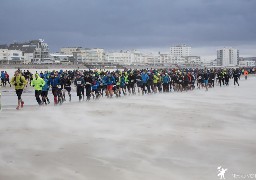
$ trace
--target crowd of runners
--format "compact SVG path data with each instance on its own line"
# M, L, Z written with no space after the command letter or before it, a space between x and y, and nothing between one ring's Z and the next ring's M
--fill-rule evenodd
M245 79L247 79L248 74L255 72L254 69L240 69L235 69L140 69L142 70L134 69L135 70L130 69L110 71L106 70L83 70L63 71L63 70L48 72L50 71L32 73L28 71L17 70L11 80L9 80L9 74L5 71L1 71L1 86L6 87L7 85L14 86L18 100L17 110L22 109L24 102L21 97L24 88L30 86L34 87L36 100L39 105L46 105L50 103L48 96L48 90L52 92L54 98L53 101L54 105L60 105L66 100L71 101L71 90L75 88L79 101L94 99L98 99L105 96L108 98L139 94L141 95L159 93L177 92L190 91L196 89L204 89L208 92L208 88L213 88L217 85L221 87L230 85L230 80L235 85L239 86L239 82L241 75L244 75Z

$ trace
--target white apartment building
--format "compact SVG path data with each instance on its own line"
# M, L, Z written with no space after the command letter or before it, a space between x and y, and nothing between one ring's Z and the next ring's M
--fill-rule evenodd
M12 50L4 49L0 49L0 64L22 64L24 63L24 59L23 52L19 50Z
M254 67L256 65L255 62L256 61L250 61L246 60L244 61L239 61L239 66L242 67Z
M132 63L136 65L139 64L143 63L142 54L140 51L134 50L132 52L131 50L131 55Z
M105 58L105 54L104 49L96 48L92 49L85 50L86 56L86 62L88 63L92 63L103 62Z
M80 47L65 47L67 48L62 48L60 49L60 53L66 55L71 55L75 52L79 52L84 48Z
M55 63L60 63L71 64L73 59L72 60L73 56L74 55L69 55L57 53L51 53L50 56L54 64Z
M32 62L34 58L34 53L24 53L24 64L28 64Z
M109 52L111 53L106 53L105 59L106 57L106 62L114 63L123 64L129 65L127 64L132 64L132 60L131 53L123 52Z
M141 53L139 51L133 50L135 51L130 51L112 52L106 53L106 54L105 58L107 62L114 63L129 65L134 64L139 64L143 62L143 58Z
M3 63L3 61L7 61L9 56L9 52L8 49L0 49L0 62Z
M162 64L172 64L172 56L170 54L166 54L165 52L165 54L159 53L159 57L161 65Z
M64 55L68 55L68 56L72 55L76 58L78 63L88 63L95 64L93 63L103 62L105 58L105 53L104 49L99 48L95 48L91 49L90 48L74 47L70 47L66 48L62 48L60 49L60 53Z
M155 65L156 64L160 64L160 57L158 53L157 55L150 53L146 54L144 54L142 55L142 59L143 63L148 64Z
M155 64L159 63L160 64L199 64L197 65L202 64L200 56L173 56L169 54L164 54L159 52L158 54L158 58L157 56L155 56L154 61ZM152 57L151 58L152 60Z
M180 57L187 56L191 56L191 47L188 46L184 44L182 45L178 45L171 47L170 48L170 55L174 57Z
M172 56L171 59L172 64L185 64L186 60L185 57L177 56Z
M202 64L202 62L200 56L188 56L184 57L187 64L194 64L198 65Z
M8 59L11 61L21 61L23 64L24 59L23 52L19 50L9 50L9 55Z
M239 53L240 52L236 49L232 48L225 48L217 50L217 57L219 64L217 65L224 66L234 66L238 65Z

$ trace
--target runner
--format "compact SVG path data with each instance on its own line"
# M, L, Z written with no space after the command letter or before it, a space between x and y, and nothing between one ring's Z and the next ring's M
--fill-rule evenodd
M136 80L136 76L133 72L130 72L129 76L128 74L128 79L129 83L128 81L129 87L132 91L132 94L135 95L136 94L135 87Z
M87 96L86 100L89 101L91 96L91 92L92 80L92 76L93 75L89 74L89 72L86 72L85 75L84 79L86 92L86 98Z
M136 76L136 82L138 89L138 93L140 96L140 89L143 93L143 84L141 74L139 71Z
M41 94L43 103L45 103L45 105L50 104L49 97L48 99L48 94L50 83L49 78L48 80L47 76L44 76L45 85L44 85L42 89L42 93Z
M91 93L93 97L94 100L94 98L98 99L100 96L99 89L100 83L98 79L98 77L94 77L92 80L92 92Z
M11 88L11 84L9 80L9 73L8 75L7 71L5 71L5 86L7 83L7 81Z
M170 79L167 73L166 73L162 75L164 76L162 78L163 88L163 92L169 92L169 87Z
M209 75L207 71L205 69L205 71L203 75L204 85L206 89L207 92L208 90L208 85Z
M42 105L43 103L41 99L40 98L42 91L43 86L45 85L45 81L37 74L35 74L35 76L33 80L31 82L31 86L33 86L35 90L35 94L36 100L39 105Z
M26 81L24 76L22 76L20 70L16 70L14 76L11 80L11 84L14 85L16 92L16 94L18 98L18 104L16 108L18 110L22 108L23 108L24 104L24 102L21 97L24 87L27 83L27 81Z
M245 80L247 80L248 72L245 68L244 72Z
M115 78L114 78L112 73L108 73L106 81L107 84L107 88L106 93L107 97L112 97L113 95L113 86L115 83Z
M124 74L122 74L118 79L118 84L116 84L120 86L120 88L118 94L120 98L121 92L123 92L123 95L126 95L126 90L125 92L126 89L125 88L126 84L126 80Z
M237 69L233 72L234 84L235 86L237 84L239 86L238 80L239 76L239 73Z
M54 97L54 105L56 106L58 103L58 93L60 84L60 80L58 76L58 72L52 72L49 81L50 79L50 84L52 88L52 93Z
M153 73L152 75L153 77L152 76L153 82L153 92L156 93L157 93L157 88L159 77L158 79L157 73Z
M142 95L146 94L147 92L146 88L149 77L148 74L145 73L145 71L143 71L141 76L142 82Z
M74 82L75 87L76 85L77 91L77 95L79 98L79 103L82 99L82 97L84 93L84 84L85 86L84 78L82 78L80 73L77 73L77 76Z
M1 86L5 87L6 85L5 76L5 72L3 71L1 71Z
M211 70L209 76L209 85L210 87L214 87L215 79L215 74L213 70Z
M70 94L71 90L71 82L72 84L71 79L68 75L65 74L63 80L63 95L64 101L66 101L65 96L65 92L67 91L68 92L69 100L70 102L71 100L71 92Z

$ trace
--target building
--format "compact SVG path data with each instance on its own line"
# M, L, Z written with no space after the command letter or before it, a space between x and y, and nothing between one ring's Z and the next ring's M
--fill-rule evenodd
M185 64L186 60L185 57L181 56L172 56L171 59L172 64Z
M132 50L134 51L126 51L114 52L110 52L106 53L105 57L105 61L110 63L119 64L128 65L137 64L141 64L143 61L142 53L138 52L140 51Z
M3 47L0 49L0 64L8 64L9 54L9 52L8 47L1 46Z
M122 51L118 52L112 52L106 53L105 59L106 57L106 62L108 62L114 64L123 64L128 65L132 64L133 60L132 61L131 53L128 51L125 52Z
M12 50L4 49L0 49L0 64L24 64L24 59L23 52L19 50Z
M40 39L35 41L34 42L34 43L36 47L34 53L34 57L32 63L35 64L47 64L52 63L53 60L52 60L50 56L48 44L43 41L45 40Z
M178 45L171 47L170 48L170 55L174 57L178 57L191 56L191 47L188 46L184 44L182 45Z
M80 47L64 47L66 48L61 48L60 50L60 54L68 55L72 55L73 53L77 53L82 52L80 51L84 48Z
M201 57L199 56L187 56L183 57L185 58L185 63L191 65L201 65L202 64Z
M50 56L52 60L52 63L59 64L59 63L62 64L73 64L73 55L62 54L58 53L51 53Z
M45 40L40 39L38 40L32 40L28 42L18 43L17 42L13 43L8 46L8 50L17 50L22 51L23 60L23 64L34 63L39 64L43 63L47 63L51 61L49 54L49 51L48 44L43 41Z
M254 67L256 65L255 62L255 61L250 60L252 61L246 60L244 61L239 61L239 66L242 67Z
M96 48L92 48L94 49L89 49L85 50L86 55L86 59L85 62L91 64L102 63L105 59L105 54L104 49Z
M9 63L14 64L24 64L24 59L23 52L20 50L8 50L9 56L8 58L9 62Z
M159 51L158 55L159 53L159 61L160 59L159 63L161 64L170 65L172 64L172 56L168 53L160 53Z
M225 48L217 50L217 61L219 66L237 66L238 64L239 55L239 51L237 49L231 48Z
M105 53L104 49L98 48L91 48L73 47L68 47L66 48L62 48L60 49L60 53L64 55L73 55L76 60L76 63L81 63L94 64L103 62L105 59Z

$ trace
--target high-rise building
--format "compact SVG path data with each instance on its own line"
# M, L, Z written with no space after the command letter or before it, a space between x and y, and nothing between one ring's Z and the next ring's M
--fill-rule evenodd
M232 48L225 48L217 50L217 59L218 65L223 66L236 66L238 64L239 54L239 50Z

